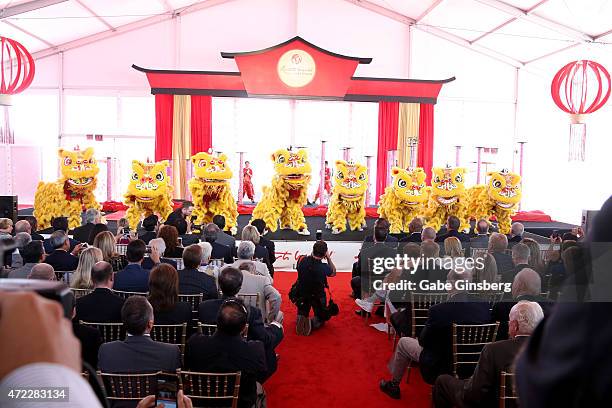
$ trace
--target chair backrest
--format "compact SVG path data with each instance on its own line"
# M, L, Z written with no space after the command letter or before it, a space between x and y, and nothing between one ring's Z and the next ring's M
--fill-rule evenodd
M477 298L481 299L485 302L489 303L490 307L492 308L494 303L499 303L503 299L504 293L505 292L486 292L482 291L484 292L473 292L467 293L470 295Z
M428 292L421 293L415 292L410 292L411 312L412 316L411 323L412 324L411 331L411 337L418 338L419 335L424 326L429 314L429 308L434 305L446 301L448 298L448 292L438 292L440 293Z
M220 268L224 265L224 259L222 258L218 258L216 259L211 259L209 260L209 264L216 266ZM236 258L233 259L236 260Z
M126 335L125 329L122 323L115 323L105 322L101 323L97 322L87 322L80 320L79 323L81 324L90 326L98 329L100 332L105 343L124 339Z
M149 293L145 292L135 292L125 291L113 290L114 293L125 300L131 296L142 296L147 297Z
M187 323L183 323L181 324L165 325L161 325L155 324L153 328L150 333L151 338L155 341L165 343L179 345L181 352L184 352L186 341Z
M488 248L484 247L485 248L477 247L470 247L470 257L475 259L478 258L484 258L488 251Z
M241 374L240 372L228 373L206 373L176 370L179 377L179 383L185 395L193 400L195 406L208 406L214 402L214 407L229 407L236 408L238 404Z
M58 281L62 281L66 283L66 284L70 284L70 282L72 275L75 271L55 271L56 278Z
M184 269L184 265L183 260L182 258L165 258L174 261L178 267L175 269L180 270Z
M240 293L236 295L236 297L242 300L244 304L248 307L248 306L259 307L259 293Z
M81 289L71 288L71 290L73 293L75 297L75 299L79 299L81 297L85 296L89 294L94 290L92 289Z
M497 331L499 326L499 322L489 324L467 325L453 323L452 330L453 375L458 378L466 378L471 376L478 362L481 352L485 345L494 341L497 335Z
M115 251L120 255L126 255L127 251L127 244L116 244L116 246Z
M139 401L149 395L155 395L157 388L157 373L141 374L114 374L97 371L97 375L106 390L107 398L109 400Z
M187 303L191 305L193 311L198 311L199 304L202 302L203 298L203 294L179 294L178 301Z
M199 322L198 323L198 332L205 336L210 336L214 335L217 329L217 325L215 324L206 324ZM248 335L248 327L249 327L248 323L247 323L242 334L243 338L246 339Z
M508 372L502 371L500 378L499 403L499 407L502 408L518 407L518 399L515 388L514 374Z

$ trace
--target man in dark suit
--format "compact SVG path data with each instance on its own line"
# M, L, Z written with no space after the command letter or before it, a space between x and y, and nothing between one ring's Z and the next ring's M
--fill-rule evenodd
M205 241L210 243L212 247L211 259L223 259L225 264L229 264L233 263L233 256L232 252L230 248L224 245L220 244L216 242L217 236L220 230L219 227L212 223L208 223L204 228L203 235Z
M149 270L143 269L141 265L143 261L146 250L146 246L142 240L134 240L127 245L126 254L128 265L121 271L116 274L114 285L115 290L135 292L148 292Z
M513 223L511 227L511 231L510 235L508 239L509 244L513 245L522 241L524 233L524 226L522 223L516 222L514 223Z
M541 290L541 279L539 274L532 269L527 267L517 273L512 284L511 299L506 299L493 305L492 313L493 321L500 322L497 334L497 340L504 340L508 338L508 316L511 309L514 305L521 301L526 301L537 302L543 310L545 316L548 316L552 307L552 303L540 296Z
M418 243L422 242L421 234L423 229L423 222L420 217L416 217L410 221L408 228L410 230L408 235L400 239L400 242L409 242Z
M511 258L514 266L512 270L507 270L501 273L502 282L508 283L513 282L515 276L519 272L525 268L530 268L528 263L530 254L530 249L526 244L520 243L516 243L512 248L512 253Z
M138 235L138 238L144 242L148 245L151 240L156 238L157 234L156 230L158 226L159 220L157 215L153 214L144 218L142 222L142 226L146 232Z
M512 261L512 257L508 254L504 252L508 249L508 241L506 236L502 234L493 232L489 239L488 252L495 258L497 269L498 274L511 274L514 269L514 265Z
M104 261L96 263L92 269L92 280L94 284L94 289L91 293L76 300L76 321L82 320L86 322L121 322L121 309L124 303L123 299L112 292L114 274L111 265Z
M30 233L32 240L39 241L44 241L44 237L39 233L37 231L37 227L38 227L37 223L37 219L33 216L27 216L23 218L29 223L31 227L31 231Z
M412 361L418 361L423 379L431 385L439 375L452 372L452 324L482 324L489 323L491 319L488 303L480 301L457 289L457 283L461 281L471 281L471 271L466 269L465 271L452 271L448 274L447 281L451 286L448 301L432 306L429 311L429 316L421 332L418 340L410 337L401 337L389 365L389 369L393 376L389 381L382 380L379 385L381 390L392 398L399 399L400 395L399 385L406 370Z
M182 256L184 268L178 272L179 282L179 294L203 294L203 299L216 299L218 296L218 292L214 277L198 270L202 259L202 248L196 243L185 248Z
M176 220L173 225L176 227L183 247L186 247L193 244L200 242L200 236L192 233L188 233L188 225L185 219L180 218Z
M69 254L70 243L68 237L64 231L60 230L53 232L48 241L53 250L45 259L45 263L47 263L53 267L55 271L74 271L78 264L78 255L83 247L83 244L78 244L73 251Z
M74 335L79 341L81 345L81 356L83 361L95 368L97 367L99 347L104 342L100 332L97 328L80 324L76 318L76 304L75 297L72 295L72 326Z
M150 252L149 256L144 258L141 264L141 267L146 270L150 270L160 263L165 263L170 265L177 269L177 264L175 260L170 258L166 258L161 256L165 252L166 246L165 241L161 238L154 238L149 241Z
M469 246L473 248L488 248L489 238L489 225L486 219L481 219L477 221L476 228L477 235L471 238Z
M435 241L438 242L444 242L445 238L454 237L458 238L462 242L469 242L470 239L468 235L464 233L459 231L460 226L461 222L458 217L454 216L449 216L447 220L446 227L447 232L438 236Z
M384 218L378 218L374 224L374 228L373 233L366 235L363 242L362 246L362 250L367 247L372 245L375 240L374 235L377 228L388 231L385 240L385 244L391 247L396 248L398 244L399 240L395 237L389 234L390 228L390 223Z
M67 217L55 217L51 222L51 230L47 232L51 234L53 232L58 231L62 231L68 235L68 227L69 225ZM52 246L49 238L43 241L44 248L46 253L49 254L55 249ZM79 242L74 239L69 238L70 245L69 250L71 252L75 249Z
M94 208L88 208L85 213L85 223L70 232L75 240L81 242L88 242L90 234L93 229L95 225L101 223L101 214L99 210Z
M264 324L261 312L258 308L251 305L246 306L248 328L247 339L261 341L264 345L266 354L267 372L263 379L269 378L277 369L277 360L275 349L280 343L284 337L282 324L283 316L282 312L279 312L275 320L268 325ZM219 285L224 295L222 299L207 300L199 305L199 319L202 323L209 324L216 324L218 314L223 302L236 296L241 289L243 278L242 272L235 268L229 267L220 272L219 279Z
M173 211L168 217L165 223L167 225L173 225L177 219L181 219L185 220L190 217L194 209L194 204L190 201L182 201L181 207Z
M536 302L522 301L512 307L509 313L510 329L510 339L496 342L485 345L480 355L479 360L473 375L467 380L459 379L447 374L440 375L436 380L433 392L433 400L435 408L470 407L495 407L498 403L498 391L500 387L500 376L502 371L511 372L515 357L544 316L541 308Z
M219 230L217 234L216 242L223 245L228 246L232 252L236 245L236 239L232 235L225 233L226 221L223 215L216 214L218 215L213 216L212 221L214 224L218 226Z
M243 341L242 334L248 320L248 312L243 304L230 300L222 305L217 315L217 330L213 336L204 336L200 334L193 335L188 341L186 346L184 363L185 369L202 372L241 372L241 379L238 404L238 408L245 408L254 406L257 396L257 389L256 382L261 382L265 379L268 372L266 361L264 344L260 341Z
M153 341L150 336L154 323L154 316L152 307L144 296L131 296L126 301L121 311L122 321L128 335L124 341L114 341L100 346L98 367L102 372L113 373L153 373L159 371L172 373L181 367L180 359L181 355L179 348L175 345Z

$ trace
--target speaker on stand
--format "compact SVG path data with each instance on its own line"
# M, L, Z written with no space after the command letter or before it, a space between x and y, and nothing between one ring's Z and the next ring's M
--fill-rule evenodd
M18 221L18 196L0 196L0 218L8 218L12 220L14 225Z

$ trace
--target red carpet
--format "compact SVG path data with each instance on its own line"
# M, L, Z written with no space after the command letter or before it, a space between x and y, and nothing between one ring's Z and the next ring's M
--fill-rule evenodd
M431 388L422 381L418 368L411 370L410 383L401 385L402 400L392 400L378 389L379 379L390 377L386 365L392 353L392 344L385 334L366 325L363 319L353 313L357 306L350 296L350 273L340 273L335 277L329 279L335 302L339 304L340 314L327 323L325 327L305 338L295 335L296 309L286 295L298 274L288 272L276 272L274 278L274 286L283 294L283 303L285 338L277 350L281 357L278 370L265 386L270 408L289 407L293 408L308 407L331 407L342 408L356 405L370 407L431 407ZM382 321L375 317L369 323Z

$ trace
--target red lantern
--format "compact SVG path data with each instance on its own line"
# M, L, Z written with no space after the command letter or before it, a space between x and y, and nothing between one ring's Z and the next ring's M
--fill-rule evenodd
M0 37L0 61L1 65L0 90L0 104L10 105L10 97L5 96L19 93L26 89L31 83L34 77L35 69L34 61L31 55L22 44L14 40L4 37Z
M560 109L569 114L571 119L570 128L570 145L569 160L584 160L585 155L586 125L583 121L584 115L595 112L607 102L611 92L611 78L609 72L599 63L588 60L573 61L560 69L554 77L551 84L551 92L553 100Z

